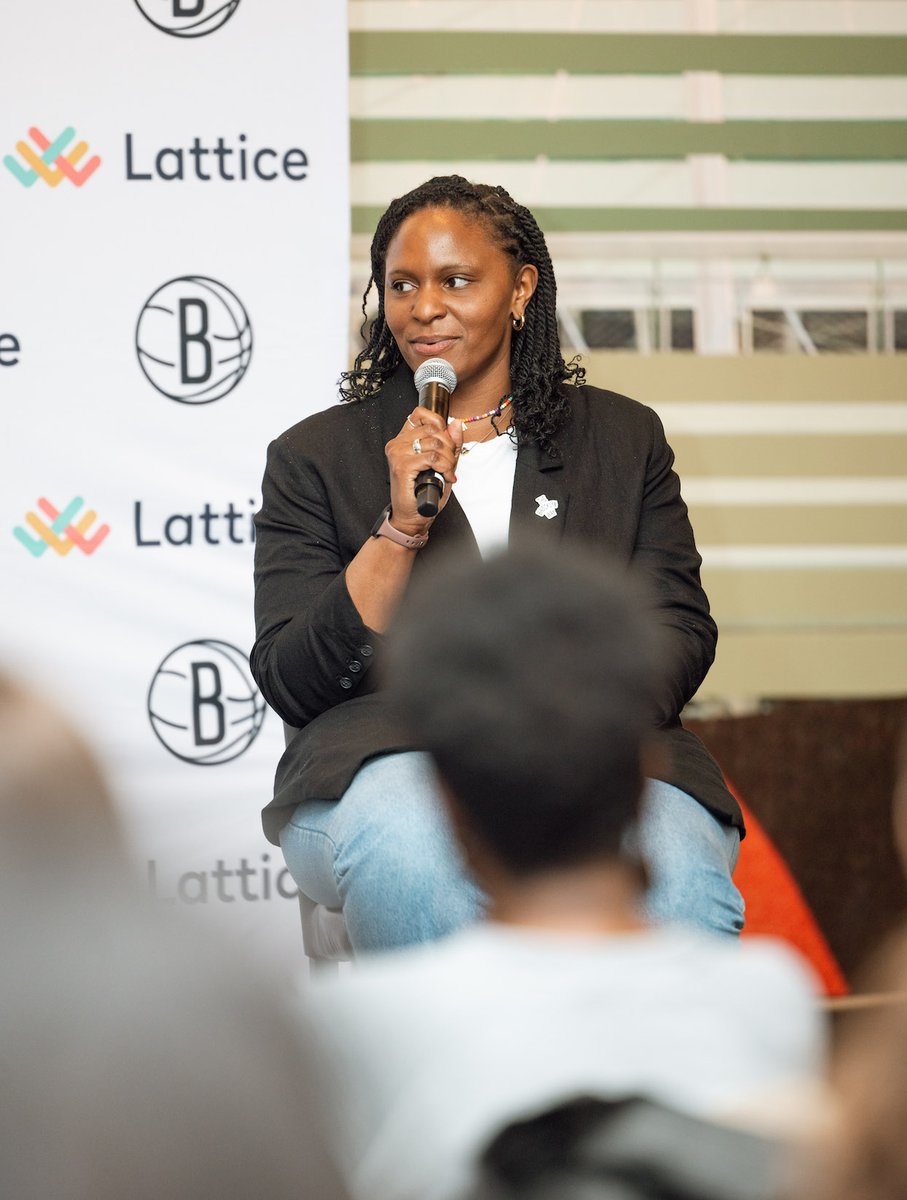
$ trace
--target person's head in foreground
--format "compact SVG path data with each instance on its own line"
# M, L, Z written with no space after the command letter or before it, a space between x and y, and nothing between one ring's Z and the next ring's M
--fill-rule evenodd
M899 1200L907 1194L907 1072L907 929L903 928L885 941L863 970L856 989L867 998L865 1005L841 1015L833 1048L829 1112L810 1145L796 1187L789 1189L783 1200Z
M377 290L378 312L368 329L367 342L341 386L342 398L360 400L373 396L403 360L413 372L426 359L441 355L457 373L459 397L486 389L512 395L513 428L520 442L536 439L546 449L570 409L558 386L565 381L584 382L584 368L563 360L558 335L555 277L543 233L530 210L516 202L503 187L474 183L455 175L432 178L391 203L377 225L371 248L371 276L363 300L363 313L373 284Z
M11 889L34 889L36 897L54 883L76 890L94 890L97 876L121 869L126 859L114 802L103 770L83 738L50 702L0 671L0 874Z
M133 876L104 772L88 746L54 705L0 674L0 1027L3 1090L0 1099L0 1195L18 1200L159 1200L245 1200L256 1195L297 1200L344 1200L345 1195L317 1131L318 1105L310 1083L307 1052L292 1016L235 954L180 921L174 910L154 910Z
M391 686L405 721L435 759L453 821L474 871L492 900L492 916L505 917L511 900L548 878L597 873L603 864L625 872L629 892L639 891L639 866L622 856L622 842L637 816L652 718L651 695L660 643L644 598L621 571L564 551L525 545L483 562L450 561L414 591L392 636Z

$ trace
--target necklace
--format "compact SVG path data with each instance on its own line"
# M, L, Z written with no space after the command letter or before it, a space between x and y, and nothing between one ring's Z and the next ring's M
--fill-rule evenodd
M485 419L491 417L497 417L511 404L513 399L512 394L501 398L496 407L482 414L460 419L461 427L465 434L468 425Z
M471 442L462 444L460 450L460 455L468 454L474 447L489 440L493 434L499 433L492 427L484 437L475 440Z
M490 440L493 435L497 437L510 433L510 426L504 429L498 429L493 423L488 432L481 438L475 440L468 443L464 442L460 448L459 454L462 455L468 454L474 447Z

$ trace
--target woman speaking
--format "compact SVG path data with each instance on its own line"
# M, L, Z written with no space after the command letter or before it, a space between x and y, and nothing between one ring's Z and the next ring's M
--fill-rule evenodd
M299 422L269 446L255 548L256 640L250 663L263 695L295 733L278 767L274 797L263 813L265 833L281 847L291 874L309 898L342 911L356 953L434 939L471 922L482 910L482 896L468 876L445 824L431 763L396 725L374 677L384 634L415 572L458 543L484 554L526 529L553 542L567 539L629 564L648 586L670 647L656 721L668 749L659 778L648 780L638 843L651 877L649 916L735 933L743 926L743 903L731 880L742 828L741 813L704 745L680 724L679 713L698 688L713 660L717 633L699 577L699 556L661 423L653 411L623 396L586 385L582 368L562 358L557 331L555 279L545 240L533 215L503 189L452 176L433 178L392 203L379 221L371 246L371 280L377 290L378 312L353 369L341 378L341 403ZM448 418L418 403L413 373L432 358L443 358L456 374ZM446 481L436 517L420 515L415 498L416 477L430 469Z

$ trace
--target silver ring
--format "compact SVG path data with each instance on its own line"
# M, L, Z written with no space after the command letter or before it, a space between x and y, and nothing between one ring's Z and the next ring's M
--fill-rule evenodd
M421 440L417 438L413 440L412 447L414 454L421 454L422 452Z
M406 419L408 424L410 428L416 428L416 427L415 423L411 420L409 416Z

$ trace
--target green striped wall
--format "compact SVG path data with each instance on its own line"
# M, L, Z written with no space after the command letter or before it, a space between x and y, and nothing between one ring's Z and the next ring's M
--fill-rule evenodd
M892 480L904 493L902 501L882 504L788 502L744 505L690 502L690 514L705 561L702 574L720 632L718 657L697 699L723 701L756 697L904 695L907 691L907 566L814 567L798 560L798 548L822 547L832 556L842 548L857 547L870 556L907 545L907 432L830 433L822 424L830 406L885 406L893 428L907 428L907 362L904 357L887 358L766 356L758 358L705 358L693 355L642 356L598 352L584 356L590 382L635 396L660 413L675 454L684 494L690 497L703 479L768 479L779 485L818 478L830 481L833 498L835 485L859 488L862 480ZM748 548L778 547L792 556L785 566L715 566L708 556L733 545ZM743 405L756 405L774 421L776 435L733 430L733 413ZM726 410L731 427L720 432L678 433L677 405L707 425L709 411ZM802 428L804 405L815 409L815 432L787 432L787 413L796 411L795 428Z
M520 32L516 27L513 32L440 32L352 31L350 37L350 72L354 75L403 75L415 72L472 75L552 74L560 69L575 74L670 74L688 71L711 71L728 74L802 75L904 75L907 61L907 36L673 34ZM519 26L519 5L514 3L514 26Z
M759 209L728 207L701 208L639 207L553 207L534 205L533 211L546 234L562 233L679 232L846 232L907 231L907 209L780 208L776 209ZM352 233L371 234L383 210L383 206L353 204L352 211Z
M585 160L641 159L674 159L693 154L722 154L731 159L822 161L876 160L901 160L907 152L907 121L766 121L736 120L717 123L647 120L497 120L490 118L479 120L351 120L351 161L358 162L376 159L395 161L409 159L435 161L466 159L520 160L543 154L550 159Z
M461 168L461 164L499 163L504 184L508 164L547 162L553 172L558 164L683 163L697 155L721 155L731 164L779 164L796 173L795 199L747 205L747 183L737 188L738 200L698 207L647 202L643 194L636 205L615 201L606 182L595 184L573 204L546 200L544 180L531 201L546 231L570 233L691 233L728 232L781 233L907 231L907 119L771 119L693 120L681 111L676 120L634 119L632 113L589 117L577 112L554 119L502 119L492 106L479 120L458 118L455 103L444 117L420 118L417 94L411 118L354 112L351 124L351 161L372 172L368 196L354 175L352 231L369 233L389 198L400 191L399 174L380 188L382 165L413 164L403 189L432 174ZM353 77L394 76L405 91L408 81L430 78L453 80L474 96L477 76L501 78L535 76L539 88L551 87L557 74L631 77L637 90L649 78L700 72L761 77L775 93L788 80L815 80L904 79L907 88L907 35L740 34L529 32L519 30L520 5L513 4L513 31L352 29L350 36L350 69ZM862 201L847 200L853 190L806 174L812 165L846 163L861 186ZM875 164L904 169L904 203L898 204L896 183L881 201L871 183Z

